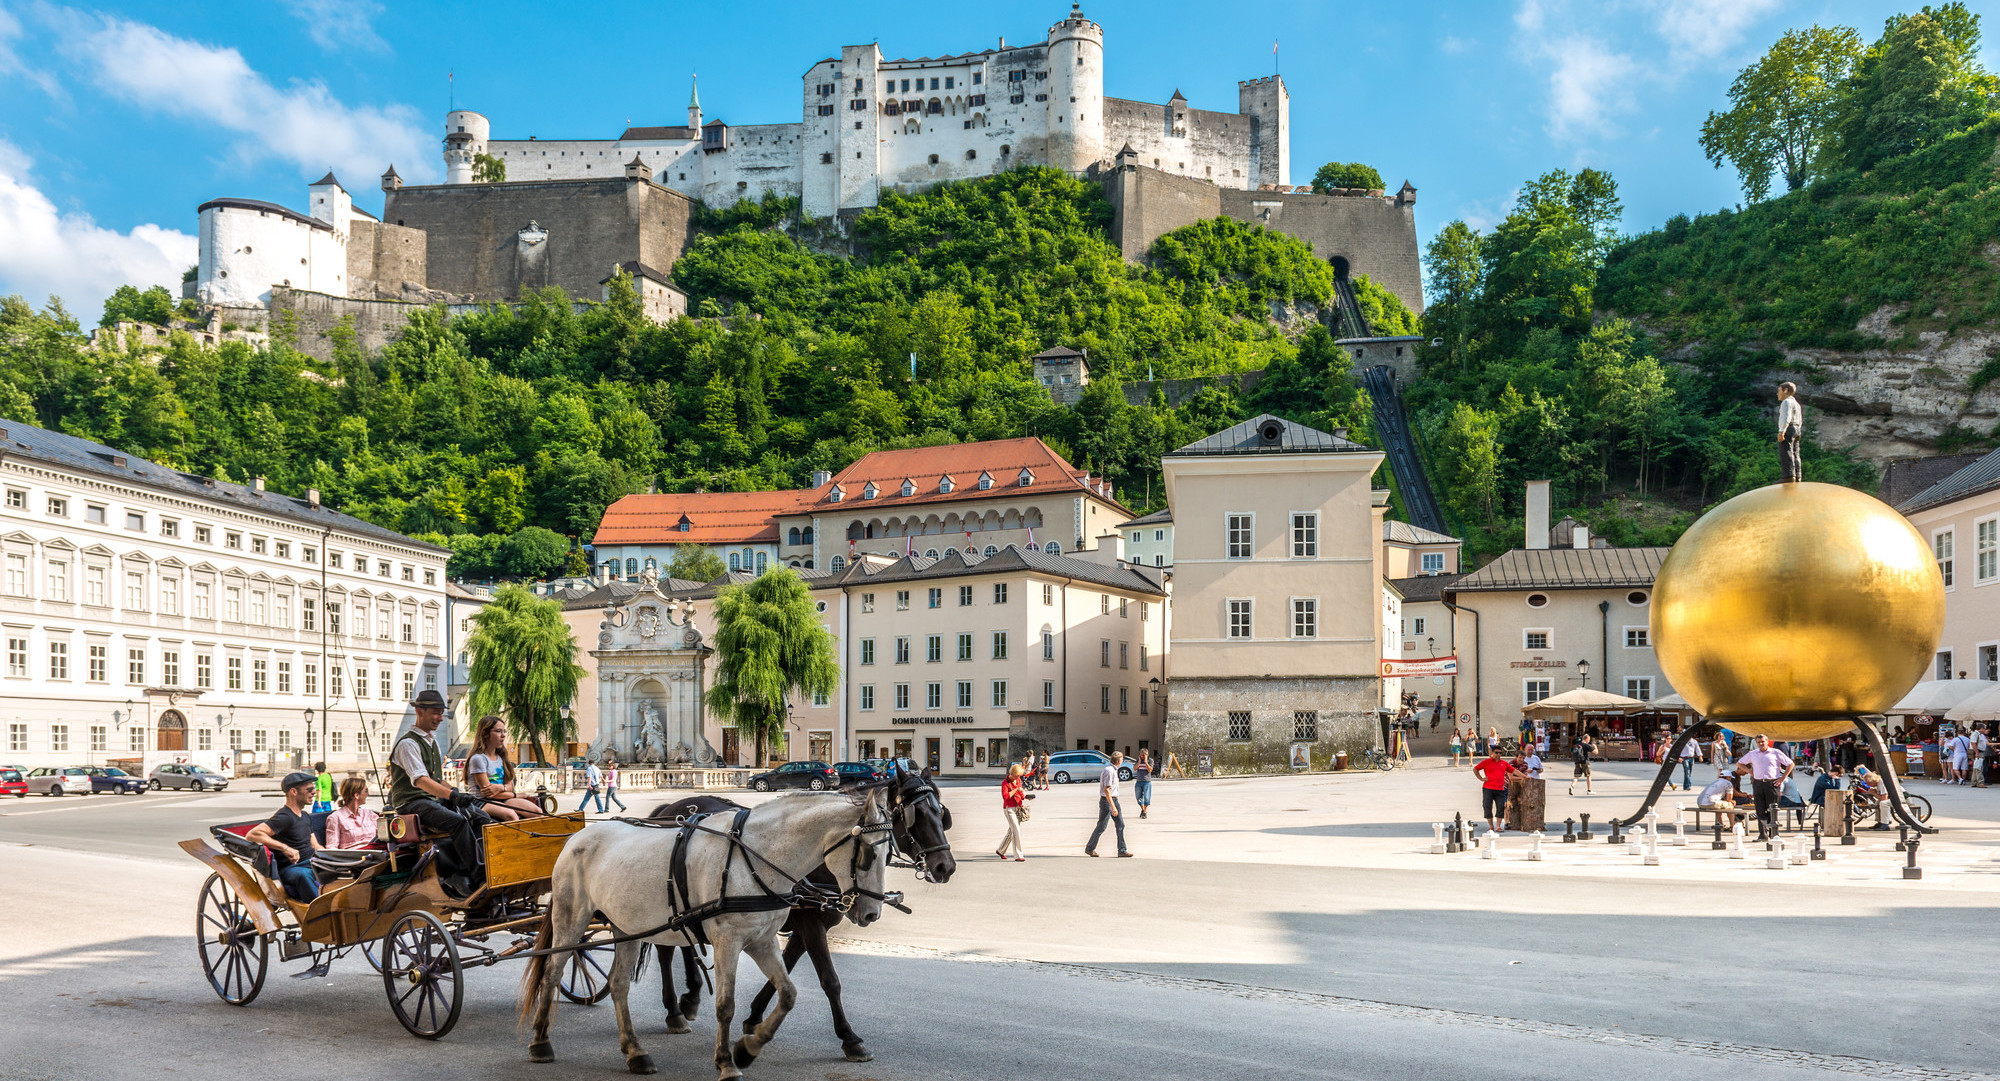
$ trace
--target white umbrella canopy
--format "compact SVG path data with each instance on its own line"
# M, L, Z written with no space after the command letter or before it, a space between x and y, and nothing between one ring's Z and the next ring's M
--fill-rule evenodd
M1919 682L1885 713L1890 715L1943 714L1981 695L2000 690L2000 682L1980 679L1944 679Z
M1631 698L1593 689L1577 688L1541 700L1523 708L1523 713L1571 709L1589 712L1624 710L1633 707L1644 707L1647 703Z
M2000 721L2000 684L1982 680L1936 681L1941 682L1979 683L1988 685L1986 689L1965 699L1943 713L1944 719L1957 722ZM1899 709L1891 712L1905 712Z

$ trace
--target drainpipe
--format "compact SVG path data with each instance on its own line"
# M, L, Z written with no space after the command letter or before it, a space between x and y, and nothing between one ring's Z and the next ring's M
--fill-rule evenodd
M1605 675L1606 692L1610 694L1611 674L1609 670L1608 635L1608 610L1610 606L1609 601L1601 601L1598 606L1601 618L1601 653Z
M1439 601L1456 614L1461 611L1469 613L1474 617L1475 647L1475 655L1483 665L1483 655L1480 638L1480 613L1476 610L1455 603L1441 596ZM1476 733L1483 720L1480 708L1482 687L1481 672L1477 665L1474 670L1474 685L1473 715ZM1454 650L1458 649L1454 627ZM1456 688L1456 677L1454 677L1454 699ZM1454 716L1454 727L1457 720Z

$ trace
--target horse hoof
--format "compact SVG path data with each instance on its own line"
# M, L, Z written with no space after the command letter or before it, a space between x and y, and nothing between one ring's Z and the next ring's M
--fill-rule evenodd
M740 1069L746 1069L754 1063L757 1055L748 1050L745 1040L740 1039L734 1043L733 1052L733 1062Z
M852 1062L867 1062L872 1061L872 1056L861 1041L842 1044L846 1060Z
M677 1017L669 1017L666 1030L670 1034L687 1034L692 1031L685 1019Z
M627 1064L629 1072L635 1074L655 1074L656 1069L650 1055L641 1054L628 1058Z
M555 1061L552 1043L544 1041L532 1043L529 1049L530 1061L536 1063L547 1063Z

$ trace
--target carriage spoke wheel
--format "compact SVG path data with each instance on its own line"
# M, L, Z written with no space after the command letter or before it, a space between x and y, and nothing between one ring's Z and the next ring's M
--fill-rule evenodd
M365 960L372 970L378 973L382 971L382 945L381 940L367 940L359 943L359 949Z
M429 1040L445 1036L457 1022L462 1002L462 967L456 946L445 926L433 914L415 910L399 918L382 941L381 968L389 1004L400 1022L413 1035Z
M212 987L223 1001L236 1006L246 1005L256 998L264 982L268 963L269 943L258 932L243 901L232 891L219 874L210 874L198 903L196 937L203 968Z
M611 988L610 973L616 948L613 944L593 944L612 937L608 932L594 929L586 932L580 940L582 947L564 955L558 989L565 999L573 1003L589 1005L599 1002L609 994Z

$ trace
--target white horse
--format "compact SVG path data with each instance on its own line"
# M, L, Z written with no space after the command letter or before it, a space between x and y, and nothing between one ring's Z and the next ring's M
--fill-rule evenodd
M834 874L847 918L863 927L881 917L887 862L882 852L891 828L882 789L859 794L786 795L754 809L742 821L741 842L730 839L734 815L713 815L689 836L685 856L687 902L695 908L725 899L773 904L763 911L731 911L709 917L701 924L715 948L715 1062L722 1081L739 1077L773 1037L797 998L775 938L791 911L787 895L823 862ZM682 885L671 880L672 854L681 830L612 822L593 824L570 840L554 866L549 906L537 937L536 949L579 942L597 912L623 935L660 931L616 946L609 980L624 1054L631 1073L650 1074L656 1069L634 1035L628 1000L631 978L646 944L679 945L687 941L679 930L666 930ZM532 957L524 981L521 1015L533 1027L529 1058L535 1063L555 1060L548 1032L562 966L544 954ZM775 1008L755 1029L730 1046L738 956L746 952L778 990Z

